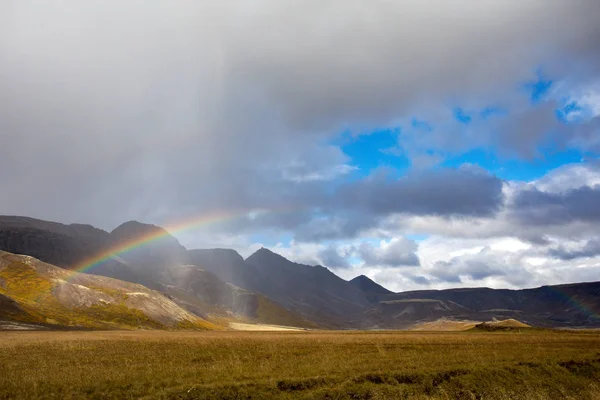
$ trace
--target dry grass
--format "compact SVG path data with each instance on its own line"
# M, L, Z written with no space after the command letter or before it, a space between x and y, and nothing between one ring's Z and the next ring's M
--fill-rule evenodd
M284 326L279 325L259 324L244 323L234 322L229 323L229 328L238 331L261 331L265 332L282 331L301 331L306 329L296 327Z
M415 331L465 331L473 328L477 325L481 323L477 321L463 320L454 320L442 318L438 320L430 322L425 322L419 323L411 327L410 330Z
M390 399L405 398L476 399L600 399L600 333L544 332L499 333L347 332L172 332L150 331L130 332L114 331L110 332L0 332L0 398L159 398L200 399L224 398L235 399L305 398L310 399Z

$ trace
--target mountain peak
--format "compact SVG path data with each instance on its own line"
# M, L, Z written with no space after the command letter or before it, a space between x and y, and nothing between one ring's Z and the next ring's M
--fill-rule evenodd
M176 238L163 228L150 224L141 223L137 221L128 221L115 228L110 234L110 240L113 245L127 246L131 243L136 243L135 250L129 251L125 257L130 261L134 260L139 264L160 266L162 268L168 265L175 265L183 263L187 263L187 250L180 244Z
M268 260L281 261L285 260L287 262L291 262L284 257L264 247L262 247L259 249L247 258L246 257L246 261L250 261L252 260L256 261L263 260Z
M124 234L127 236L135 236L155 232L166 232L164 229L158 226L150 224L142 223L134 220L130 220L120 225L111 232L111 234L117 234L119 235Z
M364 275L359 275L348 282L357 287L366 293L385 294L389 294L394 293L375 282L371 279Z
M138 239L143 240L147 237L154 237L164 243L168 243L177 244L177 246L181 246L175 237L172 236L168 231L161 227L132 220L124 223L115 228L110 234L112 241L119 242Z

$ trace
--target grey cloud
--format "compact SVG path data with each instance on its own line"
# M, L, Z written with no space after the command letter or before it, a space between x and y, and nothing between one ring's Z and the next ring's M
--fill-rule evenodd
M576 221L600 221L600 209L597 204L600 204L600 186L588 187L590 186L584 186L579 188L560 193L555 193L545 192L533 187L518 192L513 199L509 206L512 217L521 223L526 225L530 224L539 225L554 225L563 224Z
M349 268L350 264L345 256L340 255L339 251L337 247L332 245L330 245L318 253L319 257L324 265L328 267L335 268Z
M597 50L599 4L591 0L565 3L558 1L530 1L517 3L489 1L429 2L328 2L293 2L294 12L282 17L290 4L271 4L271 12L244 21L238 30L254 33L236 43L234 54L240 64L249 62L249 73L282 107L287 121L301 128L328 127L340 121L355 121L367 124L397 118L399 114L425 104L434 96L445 100L488 96L512 90L516 82L530 74L534 65L549 65L554 72L565 72L554 65L564 66L564 54L582 57L589 63L598 63ZM571 55L575 43L578 51ZM547 47L539 43L553 43Z
M315 216L296 226L294 233L296 238L300 241L318 242L324 240L350 238L358 236L361 232L377 225L379 219L365 213L357 212L346 212L334 209L330 204L329 212L324 215Z
M428 285L430 284L430 280L422 276L409 276L408 279L409 279L413 282L419 285Z
M366 266L385 266L389 267L408 266L417 266L421 264L416 253L418 245L415 241L402 237L392 240L387 247L378 247L366 242L362 243L358 249L358 253L364 261Z
M367 180L353 183L342 188L338 194L341 203L348 207L357 207L375 215L399 213L426 215L457 216L487 216L493 214L503 205L502 180L483 171L469 168L464 168L457 170L446 169L438 171L411 175L392 181L383 177L375 176Z
M551 99L534 106L522 106L520 110L511 113L509 117L499 119L496 123L487 128L496 134L492 143L496 143L505 156L516 156L530 159L542 157L538 148L550 145L557 149L577 148L583 151L598 151L600 145L597 136L600 126L600 116L567 123L561 122L556 115L561 106L559 102Z
M298 224L292 227L297 240L317 242L323 240L353 238L370 229L378 227L390 214L425 215L466 218L492 216L502 207L504 200L501 180L476 167L465 166L455 170L447 169L423 173L417 172L398 179L389 177L386 173L375 173L366 179L342 185L330 195L324 195L311 204L315 211L303 214L307 217L304 221L297 220ZM332 192L331 188L324 188L321 193Z
M519 156L531 159L536 157L537 147L545 141L553 140L554 144L561 144L557 139L561 138L561 132L566 129L565 125L560 123L556 115L556 109L560 106L554 101L547 101L533 107L524 106L522 110L512 113L510 117L500 119L497 126L493 129L497 129L497 136L496 141L499 142L499 148L509 156Z
M453 258L448 261L437 261L430 272L434 277L443 282L460 283L464 276L476 281L492 277L499 277L503 280L513 285L519 286L525 283L531 279L529 272L520 266L519 254L506 253L485 247L476 254L467 254Z
M444 261L437 261L430 272L430 274L434 277L439 281L450 283L455 283L459 284L463 282L462 281L460 275L456 272L450 269L452 265L451 263Z
M567 261L582 258L594 257L600 255L600 239L596 238L587 241L582 247L573 249L562 246L558 246L549 250L548 253L551 257L559 258L559 259Z

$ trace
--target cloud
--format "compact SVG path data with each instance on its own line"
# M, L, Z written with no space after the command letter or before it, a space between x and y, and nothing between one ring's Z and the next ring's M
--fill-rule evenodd
M317 171L306 165L295 165L291 166L286 170L284 172L284 178L295 182L318 181L330 181L359 169L358 167L346 164L335 165L325 170Z
M598 206L600 203L600 186L589 187L588 185L562 193L550 193L539 190L535 188L526 189L517 193L510 205L512 216L524 225L555 225L569 223L574 221L597 222L600 220L600 210Z
M324 266L335 268L349 268L350 264L346 257L348 255L341 255L339 250L336 246L330 245L324 249L319 252L319 258Z
M491 215L499 209L503 202L502 181L496 177L478 168L466 167L457 170L449 169L405 176L395 180L388 179L384 176L374 176L367 180L352 183L341 188L338 195L341 204L347 207L355 207L375 215L398 213L450 216L454 215L467 216L480 216Z
M52 2L6 2L2 4L0 54L0 131L4 145L0 151L0 172L4 190L12 195L1 202L2 211L69 221L88 221L109 229L126 219L139 218L158 223L173 217L171 209L182 215L197 214L217 208L269 207L278 193L293 193L293 182L281 182L282 171L300 160L302 169L287 171L295 184L329 178L350 168L344 155L322 145L331 135L348 126L385 126L389 121L408 116L417 108L434 114L450 100L483 101L492 94L501 98L509 87L530 74L532 65L547 64L550 73L566 75L565 60L589 66L576 76L585 77L597 66L598 2L589 0L568 3L537 0L515 3L463 0L452 5L440 0L426 4L419 2L295 2L291 5L269 0L247 3L229 0L215 4L206 1L158 3L131 0L125 4L114 1L91 4L78 3L67 6Z
M238 31L254 33L236 42L234 54L240 65L250 65L249 74L280 105L287 122L301 129L328 128L341 120L367 124L396 118L398 114L419 108L433 97L443 101L506 94L509 87L532 73L533 66L547 64L553 73L565 72L565 60L583 59L598 66L596 47L599 30L596 25L599 6L593 0L570 3L535 1L512 3L489 1L461 1L452 4L439 0L426 3L414 1L392 3L379 1L370 3L333 1L326 4L315 2L295 2L294 14L287 13L288 6L267 2L270 13L262 13L260 8L249 10ZM275 39L272 34L273 30L279 32Z
M358 254L364 260L365 265L370 266L396 267L401 266L419 266L419 259L416 253L418 245L415 241L402 237L393 239L388 242L381 242L379 247L367 242L363 242L358 249Z
M548 254L552 257L558 258L562 260L572 260L580 258L586 258L595 257L600 255L600 239L596 238L587 241L581 246L576 247L570 246L568 247L563 245L552 248L549 250Z

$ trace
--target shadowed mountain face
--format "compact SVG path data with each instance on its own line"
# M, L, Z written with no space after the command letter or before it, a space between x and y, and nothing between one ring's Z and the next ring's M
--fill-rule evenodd
M255 289L260 292L293 310L297 310L303 315L322 324L338 326L356 326L356 318L371 306L363 292L322 266L311 266L294 263L264 248L259 250L246 259L246 263L254 268L261 275L261 287Z
M376 302L379 296L393 293L364 275L361 275L356 277L349 281L353 285L360 289L366 295L370 302Z
M355 318L365 311L370 305L365 294L324 267L303 265L292 262L264 248L259 250L245 260L234 251L218 249L210 250L190 250L190 262L212 272L222 280L253 292L260 293L289 309L298 313L304 317L325 327L348 327L355 326Z
M121 249L125 247L127 251L121 252L110 263L102 264L90 271L96 273L141 283L155 289L160 289L162 284L169 284L173 282L172 272L174 268L188 263L187 250L172 236L162 228L153 225L140 223L136 221L129 221L114 229L109 236L109 249Z
M222 281L231 283L239 287L252 291L262 292L261 290L265 285L264 279L269 279L262 276L260 272L251 265L247 264L243 258L235 250L225 249L204 249L200 250L189 250L188 253L190 264L198 266L213 273Z
M364 292L368 293L379 294L389 294L394 293L389 290L378 284L369 278L364 275L361 275L356 277L349 281L349 282L357 287Z
M260 249L245 260L236 251L225 249L187 250L162 228L133 221L123 224L110 233L85 225L65 225L21 217L0 217L0 250L29 255L67 268L111 249L125 247L130 249L92 268L89 272L141 284L169 295L177 304L199 316L231 317L250 321L286 325L315 326L311 323L327 328L407 328L419 323L445 318L476 321L513 318L535 326L578 327L600 327L600 282L565 285L519 290L497 290L486 288L473 288L436 291L432 290L392 293L363 275L347 282L325 268L294 263L266 249ZM0 310L16 310L22 305L5 296L0 298Z
M46 262L65 268L72 268L87 258L102 251L109 244L109 233L91 226L92 225L75 224L67 225L25 217L9 216L0 216L0 250L32 256Z
M131 245L131 249L119 255L119 258L131 263L138 265L146 265L146 268L160 269L163 266L182 265L187 263L188 258L186 249L172 236L162 228L153 225L140 223L136 221L129 221L114 229L109 235L110 241L110 245L116 247Z
M184 308L196 314L210 318L210 315L224 317L236 317L250 322L301 327L315 327L317 326L261 294L252 292L238 287L230 283L225 283L212 273L194 265L189 265L178 268L173 271L173 285L163 285L162 290L167 293L179 304Z

